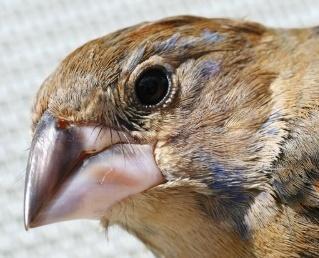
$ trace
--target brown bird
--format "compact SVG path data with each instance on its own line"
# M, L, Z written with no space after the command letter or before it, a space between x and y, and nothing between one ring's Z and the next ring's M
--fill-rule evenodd
M295 29L271 29L256 23L231 20L181 16L141 24L121 30L89 42L71 53L47 79L38 92L33 110L33 136L28 163L25 193L25 225L29 228L59 221L85 218L101 220L104 228L116 223L138 237L157 257L319 257L319 28Z

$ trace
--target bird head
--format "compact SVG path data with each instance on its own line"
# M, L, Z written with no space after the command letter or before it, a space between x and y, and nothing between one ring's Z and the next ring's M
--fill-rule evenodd
M157 254L164 254L170 257L190 257L194 254L211 257L223 251L226 257L253 256L252 239L260 239L261 229L276 227L280 195L283 186L275 185L273 166L282 154L283 142L288 133L286 120L288 107L280 99L280 91L273 88L279 73L279 62L272 60L269 50L277 51L280 45L273 30L254 23L193 17L175 17L149 23L144 23L115 32L87 43L70 54L47 79L39 90L33 109L33 136L28 163L25 193L25 223L27 228L72 219L100 219L105 227L111 224L118 224L136 235ZM279 228L277 233L269 233L274 240L282 234Z

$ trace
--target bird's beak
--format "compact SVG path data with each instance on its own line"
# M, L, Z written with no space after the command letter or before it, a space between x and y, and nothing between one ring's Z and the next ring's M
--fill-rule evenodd
M128 144L129 136L109 128L88 126L77 126L55 119L50 113L45 113L37 126L31 147L28 162L25 188L24 215L26 229L60 221L85 218L92 219L100 219L112 205L127 197L148 189L163 182L163 177L155 162L152 145Z

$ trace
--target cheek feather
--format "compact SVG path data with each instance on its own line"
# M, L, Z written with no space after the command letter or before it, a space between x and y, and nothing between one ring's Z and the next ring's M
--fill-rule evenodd
M246 169L243 167L232 168L229 164L223 163L213 158L211 154L202 151L195 159L196 166L208 171L209 171L209 175L204 176L203 182L212 190L212 196L200 203L203 210L213 221L229 221L231 228L237 232L242 239L248 239L250 235L249 227L245 221L245 216L249 210L250 205L253 201L255 196L258 193L251 192L243 187L247 184L245 176Z
M220 64L217 62L213 60L208 60L201 62L198 66L198 73L200 78L203 78L208 79L217 74L220 70Z
M248 201L245 191L244 187L248 180L245 176L245 172L249 169L242 167L233 167L224 161L223 163L212 157L212 155L204 152L200 152L199 158L195 158L197 164L200 160L200 164L198 165L209 172L208 178L205 178L207 185L208 183L209 188L213 190L219 198L224 196L228 199L234 202L239 203L244 203Z
M272 136L275 136L279 135L280 131L279 128L275 127L273 127L277 125L275 123L281 120L283 116L283 115L280 111L276 111L270 115L266 121L266 122L261 125L261 133L264 134Z

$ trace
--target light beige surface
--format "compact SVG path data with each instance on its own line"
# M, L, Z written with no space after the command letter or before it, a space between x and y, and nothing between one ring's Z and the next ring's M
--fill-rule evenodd
M179 14L190 14L214 17L232 17L243 18L262 22L269 25L286 27L319 25L319 1L283 0L266 1L258 0L233 1L175 0L162 0L152 1L148 0L96 1L83 0L61 1L32 0L27 1L17 0L0 0L0 147L0 257L8 257L21 258L28 257L35 258L52 257L59 258L96 257L153 257L138 241L119 229L111 229L107 238L105 233L99 229L98 222L81 221L58 224L26 232L24 231L22 217L24 174L29 143L30 106L34 95L42 80L50 73L66 54L86 41L123 27L146 20L151 20Z

